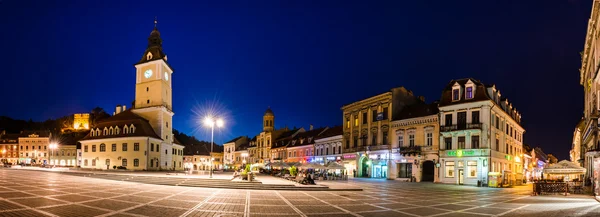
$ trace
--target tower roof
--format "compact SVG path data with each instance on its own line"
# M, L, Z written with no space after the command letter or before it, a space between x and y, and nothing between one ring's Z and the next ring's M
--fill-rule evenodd
M274 116L274 114L272 110L270 108L269 106L265 112L265 115L268 115L269 114Z
M162 59L166 62L167 60L166 55L163 50L162 45L162 40L160 36L160 32L158 30L157 25L157 21L155 18L154 24L154 28L151 32L149 37L148 38L148 45L141 59L137 64L145 63L148 62L160 59Z

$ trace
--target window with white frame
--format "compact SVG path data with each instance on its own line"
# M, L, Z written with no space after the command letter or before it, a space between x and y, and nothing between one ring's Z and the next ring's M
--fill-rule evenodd
M448 178L454 178L455 174L454 175L455 163L454 161L448 161L446 162L445 163L445 177Z
M460 98L460 89L453 89L452 92L452 100L455 101L459 100Z
M409 147L414 147L415 143L415 135L413 134L409 134Z
M433 142L433 133L431 132L427 132L426 135L426 145L428 146L432 146Z
M403 146L403 135L399 135L401 136L398 136L398 144L399 148L401 146Z
M433 144L433 136L434 128L430 126L431 127L427 127L424 129L425 133L425 140L426 146L432 146Z
M477 161L468 161L467 164L467 168L468 172L467 177L470 178L476 178L477 176Z

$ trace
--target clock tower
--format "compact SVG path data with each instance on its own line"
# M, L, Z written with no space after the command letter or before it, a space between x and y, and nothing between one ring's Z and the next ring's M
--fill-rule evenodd
M156 26L157 21L155 19L155 26L148 39L148 45L140 61L135 64L136 72L136 80L135 99L132 111L137 114L148 120L153 129L156 133L163 141L163 145L161 145L161 150L167 150L170 154L173 142L172 127L172 117L174 114L172 106L172 75L173 71L167 60L167 55L163 52L161 35ZM161 151L161 157L165 152ZM168 157L163 159L169 161ZM161 162L162 166L166 163Z

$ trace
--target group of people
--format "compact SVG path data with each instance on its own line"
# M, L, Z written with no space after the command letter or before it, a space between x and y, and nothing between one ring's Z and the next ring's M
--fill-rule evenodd
M312 178L313 175L307 172L302 172L298 175L302 176L302 182L301 180L300 184L313 184L311 185L317 184L313 181L315 180Z

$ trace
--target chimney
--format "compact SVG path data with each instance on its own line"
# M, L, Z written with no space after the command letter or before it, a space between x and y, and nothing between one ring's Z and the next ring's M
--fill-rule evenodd
M115 115L120 113L122 108L121 105L117 105L115 109Z
M126 105L122 105L122 112L126 110Z
M417 97L420 99L418 100L422 100L420 101L425 102L425 98L426 97L422 96Z
M310 124L309 130L313 130L313 126L314 125Z

